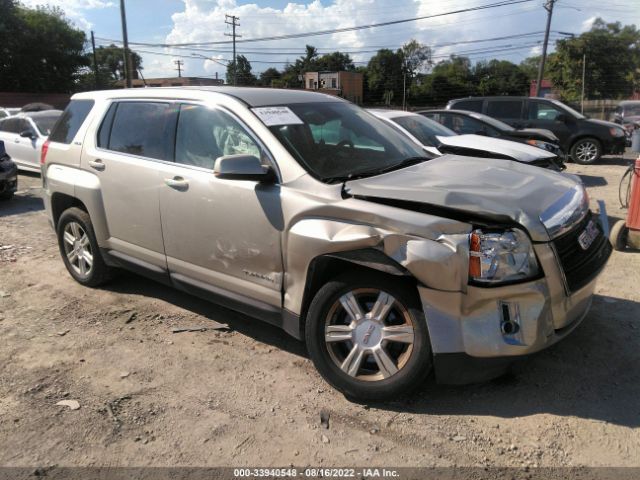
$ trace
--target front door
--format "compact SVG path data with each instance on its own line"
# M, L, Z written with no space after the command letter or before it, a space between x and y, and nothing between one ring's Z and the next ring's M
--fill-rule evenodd
M225 110L184 103L180 108L176 133L175 164L162 164L160 175L160 206L163 236L169 271L175 282L225 295L240 295L277 308L281 307L282 265L281 246L282 217L279 185L264 185L254 181L225 180L216 178L213 173L215 159L221 156L236 154L251 154L263 159L266 163L270 162L264 149L238 120Z
M528 119L526 123L526 127L533 128L546 129L551 131L558 137L561 145L565 145L571 135L571 131L565 120L569 115L559 108L547 102L534 100L529 100L528 105ZM573 120L569 118L569 121Z

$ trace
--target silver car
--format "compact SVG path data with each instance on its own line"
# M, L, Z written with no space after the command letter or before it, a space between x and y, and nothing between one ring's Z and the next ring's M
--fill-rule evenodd
M324 379L349 397L373 400L392 398L416 386L433 370L438 381L459 383L497 376L512 359L544 349L569 334L588 312L596 280L612 249L590 207L582 184L558 173L510 161L447 155L430 160L422 148L367 111L338 98L317 93L292 90L200 87L120 90L75 94L43 149L43 176L46 211L57 233L61 256L72 278L91 288L110 280L116 268L125 268L276 325L306 344L311 358Z
M37 112L21 113L0 120L0 140L4 141L7 152L21 170L40 172L40 160L41 148L55 123L62 113L62 110L47 110Z

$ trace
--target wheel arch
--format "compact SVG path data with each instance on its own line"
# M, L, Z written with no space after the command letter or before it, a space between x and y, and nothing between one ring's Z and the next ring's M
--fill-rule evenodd
M60 217L64 211L72 207L76 207L88 213L89 213L85 204L80 200L74 196L59 192L54 192L51 197L51 203L52 217L54 226L56 228Z

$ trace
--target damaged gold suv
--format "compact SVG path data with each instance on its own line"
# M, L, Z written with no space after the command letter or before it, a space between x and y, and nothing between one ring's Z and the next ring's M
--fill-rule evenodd
M327 382L351 397L373 400L393 397L415 386L433 370L439 381L457 383L494 377L514 358L544 349L570 333L588 312L596 279L612 249L597 218L590 212L584 187L572 177L510 161L447 155L433 159L391 127L360 108L341 99L312 92L268 89L200 88L150 88L75 94L43 149L41 157L47 214L57 233L62 258L71 276L83 285L94 287L110 279L115 268L125 268L278 326L306 343L312 360Z

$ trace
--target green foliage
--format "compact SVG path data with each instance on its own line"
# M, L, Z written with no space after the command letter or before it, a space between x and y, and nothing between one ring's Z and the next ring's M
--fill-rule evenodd
M640 31L633 25L623 26L619 23L606 23L601 19L597 19L590 30L577 37L558 41L555 54L549 57L546 77L550 78L556 88L560 90L562 98L567 101L574 101L580 99L582 87L582 69L583 55L586 55L586 67L585 96L590 99L623 98L630 96L634 90L640 87L639 77L640 59Z
M260 86L273 87L278 84L280 80L282 75L277 69L272 67L273 68L269 68L261 73L259 78L259 82Z
M383 102L389 105L393 99L400 99L400 103L402 102L403 92L403 78L404 72L402 55L389 49L380 49L369 61L367 67L367 73L368 97L364 100L368 102Z
M236 55L236 62L232 62L227 65L226 79L228 84L234 84L234 72L235 74L235 85L240 86L251 86L257 84L257 79L253 73L251 65L248 59L243 55Z
M473 75L478 93L483 96L488 95L520 95L527 94L530 83L525 73L516 65L508 61L495 59L488 61L481 61L475 64L473 71Z
M0 0L0 90L22 92L71 92L74 88L74 83L80 69L89 65L84 50L86 39L84 32L75 28L65 17L61 9L46 7L31 9L23 7L14 0Z

